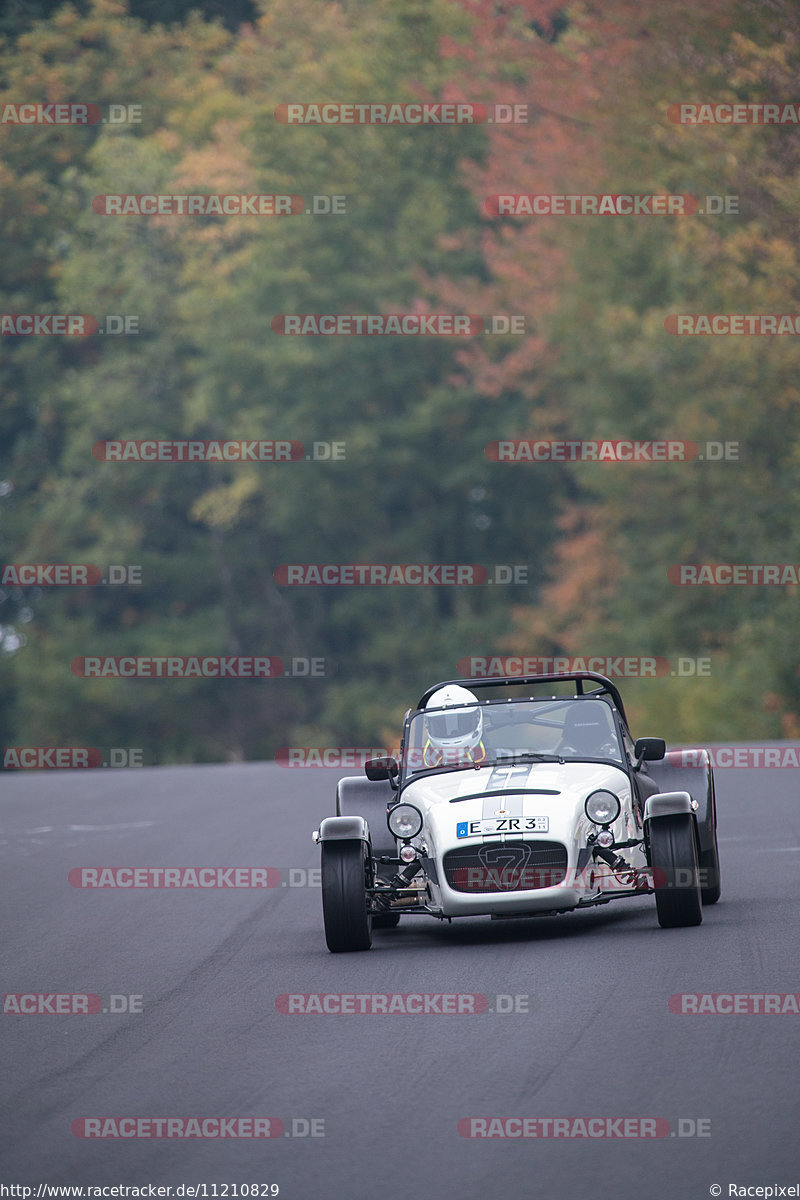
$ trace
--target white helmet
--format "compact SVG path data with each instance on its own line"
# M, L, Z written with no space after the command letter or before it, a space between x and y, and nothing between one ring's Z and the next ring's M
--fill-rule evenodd
M451 684L438 689L429 699L426 706L425 725L426 735L432 745L443 750L463 750L470 751L481 743L483 732L483 716L475 695L460 685ZM427 709L439 710L428 715Z

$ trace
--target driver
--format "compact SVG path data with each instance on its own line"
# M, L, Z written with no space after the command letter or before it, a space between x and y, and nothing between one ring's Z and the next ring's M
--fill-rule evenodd
M473 693L459 685L451 684L438 689L428 700L424 722L425 741L423 749L423 763L427 767L468 762L478 764L486 759L487 753L483 741L483 714ZM438 710L428 714L427 709Z

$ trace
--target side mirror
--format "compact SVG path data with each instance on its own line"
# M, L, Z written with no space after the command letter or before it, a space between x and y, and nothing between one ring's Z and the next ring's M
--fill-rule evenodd
M640 767L643 761L657 761L663 759L666 753L666 744L664 739L655 737L643 737L636 740L634 748L637 768Z
M372 781L390 780L393 783L399 773L399 765L394 757L383 757L367 760L364 766L365 773L368 779Z

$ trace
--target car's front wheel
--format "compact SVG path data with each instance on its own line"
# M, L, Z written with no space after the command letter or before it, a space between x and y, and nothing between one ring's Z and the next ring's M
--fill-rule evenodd
M702 906L697 845L694 823L691 814L675 814L654 819L650 822L649 839L658 920L661 927L668 928L698 925L702 922Z
M322 842L321 851L321 879L324 926L327 946L331 952L342 952L368 950L372 942L372 916L368 910L366 889L369 883L370 859L367 844L362 841L342 841Z

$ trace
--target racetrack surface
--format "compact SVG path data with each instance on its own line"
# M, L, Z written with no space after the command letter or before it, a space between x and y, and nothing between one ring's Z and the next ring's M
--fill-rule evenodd
M288 770L272 764L4 774L0 785L3 993L86 993L142 996L142 1013L81 1015L2 1015L2 1182L18 1184L279 1184L282 1199L400 1200L410 1194L444 1200L540 1197L556 1200L701 1200L714 1186L798 1183L798 1015L680 1015L667 1006L674 993L792 993L797 987L797 917L800 829L796 771L717 770L723 897L696 929L660 930L651 896L574 914L517 921L404 919L395 931L376 932L370 952L332 956L324 946L319 887L304 874L320 865L310 831L332 810L336 770ZM278 1117L291 1133L293 1119L323 1119L325 1136L251 1140L80 1139L70 1131L76 1117ZM464 1015L288 1015L275 1007L284 993L472 993L528 996L529 1012ZM69 885L68 871L83 866L268 866L281 869L283 887L248 890L82 890ZM463 1117L666 1117L674 1134L703 1119L710 1137L481 1139L460 1137L458 1123Z

